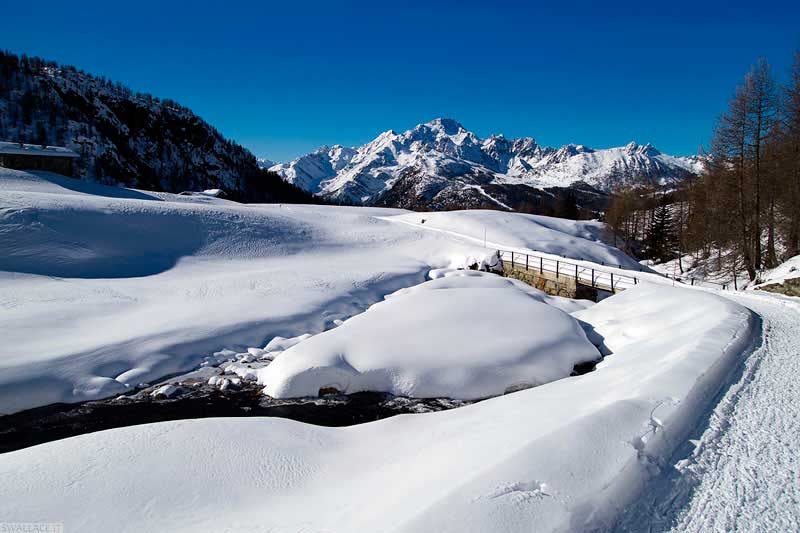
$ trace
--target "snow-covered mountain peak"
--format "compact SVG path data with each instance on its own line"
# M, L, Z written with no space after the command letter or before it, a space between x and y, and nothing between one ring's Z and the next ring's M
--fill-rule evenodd
M625 152L631 155L648 156L654 157L659 155L662 153L651 144L647 143L644 145L640 145L635 142L636 141L632 141L624 147Z
M440 131L446 135L456 135L462 131L466 131L464 127L454 119L446 118L437 118L421 126L426 126L435 131Z
M646 145L642 147L642 153L645 154L652 156L656 156L661 154L661 152L649 143L646 144Z
M268 169L274 166L278 163L269 159L267 158L261 157L256 159L258 166L263 169Z
M596 150L581 144L570 144L557 148L541 146L531 137L512 139L499 134L482 139L453 119L437 118L400 133L388 129L369 143L357 148L325 147L288 163L271 168L289 181L324 197L361 203L375 203L401 182L404 193L429 198L447 193L458 196L468 190L494 205L505 205L487 193L485 186L491 184L498 187L525 185L536 188L567 187L579 181L606 191L620 184L642 180L659 180L682 177L698 171L697 159L663 155L650 144L640 145L633 141L624 147Z

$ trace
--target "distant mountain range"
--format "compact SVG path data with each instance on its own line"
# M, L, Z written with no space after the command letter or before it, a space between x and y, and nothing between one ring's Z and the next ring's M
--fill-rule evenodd
M260 168L255 156L243 147L223 137L217 130L186 108L173 101L134 92L118 83L42 59L16 55L0 51L0 141L6 141L65 146L81 155L76 165L77 177L89 181L173 192L219 188L226 190L230 198L248 201L315 201L310 194L286 182L276 175Z
M313 202L318 197L333 202L437 210L472 208L510 209L545 214L571 214L576 205L594 212L605 208L609 191L621 185L645 182L679 180L702 170L702 161L696 157L678 157L662 154L649 144L599 150L572 144L557 148L541 146L532 138L509 139L497 134L483 140L452 119L436 119L399 134L389 130L361 147L328 146L284 164L254 157L248 150L228 139L190 110L173 101L134 92L120 84L57 63L0 51L0 140L70 147L80 155L75 167L79 178L90 181L174 192L223 188L230 198L254 202Z
M580 203L589 207L601 204L607 193L619 186L640 183L679 180L702 171L702 161L697 157L679 157L663 154L649 144L639 145L633 142L623 147L597 150L581 145L570 144L557 148L541 146L532 138L508 139L499 134L482 140L453 119L438 118L402 133L384 132L371 142L359 147L327 146L287 163L277 164L269 168L289 182L315 194L334 201L372 205L387 205L417 209L444 209L474 207L510 208L536 211L566 194L575 195Z

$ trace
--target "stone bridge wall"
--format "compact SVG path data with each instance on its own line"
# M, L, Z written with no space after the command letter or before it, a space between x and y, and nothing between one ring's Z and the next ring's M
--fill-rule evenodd
M597 299L597 290L591 287L581 284L576 283L575 278L560 274L557 279L554 272L539 272L539 270L531 268L527 270L523 267L516 265L512 268L509 264L504 264L503 271L504 276L520 280L550 295L559 296L577 299L588 299L594 301Z

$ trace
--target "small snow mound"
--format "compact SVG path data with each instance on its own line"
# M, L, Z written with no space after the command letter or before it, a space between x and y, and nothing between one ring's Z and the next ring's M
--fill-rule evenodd
M299 343L311 337L311 334L305 334L299 336L288 338L277 336L272 339L264 348L264 352L277 352L286 350Z
M335 389L346 394L362 391L387 392L398 396L476 399L500 395L521 383L536 385L569 376L575 364L598 359L600 354L587 338L579 322L566 313L546 303L549 297L534 289L524 289L512 280L487 274L477 277L443 277L395 293L334 329L324 332L288 349L269 366L257 373L266 394L278 398L317 396L321 390Z

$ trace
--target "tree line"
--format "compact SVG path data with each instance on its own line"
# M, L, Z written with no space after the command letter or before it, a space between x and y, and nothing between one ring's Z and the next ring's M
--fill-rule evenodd
M714 270L729 271L734 277L743 271L753 281L762 269L776 267L781 261L800 253L800 53L796 51L787 84L777 84L766 59L759 60L735 89L726 110L718 119L708 153L703 153L706 169L702 175L677 182L615 191L604 217L627 250L660 261L676 259L682 272L684 256L715 264Z

